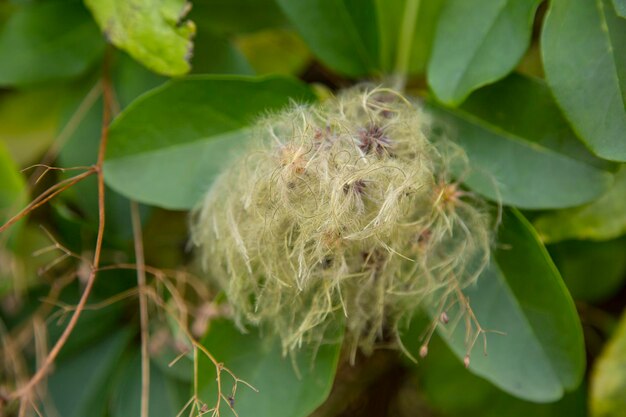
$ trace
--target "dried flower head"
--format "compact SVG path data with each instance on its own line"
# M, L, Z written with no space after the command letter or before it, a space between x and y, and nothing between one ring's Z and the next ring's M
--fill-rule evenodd
M288 351L307 343L321 343L332 324L343 321L348 337L367 352L389 335L397 335L398 327L420 307L436 310L442 308L465 287L473 283L488 261L491 235L484 202L459 188L449 177L450 166L464 161L463 153L442 139L429 141L429 120L419 107L390 89L357 87L317 105L299 106L265 118L257 124L252 147L217 180L193 216L192 235L206 270L227 295L240 325L256 324L280 335L284 350Z

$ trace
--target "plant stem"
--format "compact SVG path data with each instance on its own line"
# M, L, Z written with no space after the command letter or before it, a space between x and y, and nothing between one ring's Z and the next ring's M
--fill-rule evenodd
M400 29L394 74L395 81L394 88L398 90L403 90L405 86L409 68L409 63L415 30L420 4L420 0L406 0L402 23Z

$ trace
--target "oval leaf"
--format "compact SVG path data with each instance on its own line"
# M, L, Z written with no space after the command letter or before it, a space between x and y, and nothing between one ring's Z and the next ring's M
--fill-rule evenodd
M142 96L121 113L111 126L105 166L105 177L109 186L131 199L150 204L173 209L188 209L194 206L232 154L243 145L248 137L245 130L262 112L280 109L288 104L290 99L298 101L313 100L314 96L307 86L293 79L281 77L258 78L231 76L195 76L184 79L173 81Z
M501 82L478 91L459 109L447 109L431 105L445 128L467 154L471 171L457 173L467 186L489 198L502 203L528 209L557 208L579 205L592 200L600 195L610 187L614 176L604 170L603 163L583 148L562 118L546 87L538 81L514 75ZM497 113L493 111L495 105L498 109Z
M180 21L189 9L188 3L184 0L85 0L95 19L106 36L113 44L129 53L135 59L150 69L160 74L172 76L186 74L190 68L189 60L192 54L193 46L191 39L195 32L195 26L191 21Z
M104 51L105 43L97 28L86 9L80 3L55 0L22 5L9 19L0 32L0 86L16 86L52 80L75 77L84 73Z
M373 0L276 0L283 11L315 54L329 67L341 73L351 76L367 75L378 65L378 38L376 12Z
M471 352L470 371L488 380L503 390L519 398L537 402L555 401L563 396L564 391L576 388L582 379L585 367L584 347L581 326L572 300L558 272L528 222L516 211L505 211L498 238L500 249L495 253L494 260L478 281L477 285L465 291L475 315L482 328L502 332L506 334L485 333L487 355L483 354L484 346L480 337ZM444 338L458 358L463 358L466 353L466 341L465 327L459 324L452 333ZM407 346L416 346L415 341L407 341ZM438 326L441 334L445 333L447 329Z
M542 38L542 52L547 81L552 89L557 100L576 131L596 154L610 160L626 161L626 142L623 135L626 130L626 43L626 21L617 16L613 7L609 0L556 0L551 2L551 7L546 17Z
M436 31L432 54L428 68L428 83L440 101L449 104L457 104L463 101L472 90L497 80L511 71L519 61L529 45L535 12L540 2L539 0L450 0L443 9Z
M294 361L282 356L279 341L260 337L257 331L243 335L230 322L224 321L212 322L208 335L203 339L202 344L239 378L244 380L258 389L258 394L239 382L234 405L235 411L241 416L270 417L306 417L325 400L331 389L339 356L340 344L322 345L316 353L301 351ZM217 394L215 379L215 367L202 355L199 370L199 383L201 398L211 407L211 401ZM230 392L231 380L222 372L223 391ZM227 405L223 403L222 413L230 412Z
M568 239L578 239L609 240L620 236L626 233L626 169L622 168L616 175L614 184L608 191L595 201L583 206L546 214L539 217L534 223L544 242L556 242Z

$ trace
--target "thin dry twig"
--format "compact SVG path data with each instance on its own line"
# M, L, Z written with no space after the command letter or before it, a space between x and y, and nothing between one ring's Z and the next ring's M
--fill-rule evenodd
M95 172L97 176L98 200L98 228L93 259L88 279L78 304L65 329L36 372L26 384L10 394L10 399L21 399L30 397L31 393L47 374L75 327L86 304L94 285L101 256L105 224L105 190L103 173L102 169L106 150L108 135L108 129L111 118L112 87L109 77L108 54L104 61L102 84L104 105L103 109L101 139L96 164L93 169L77 176L56 191L50 194L45 198L38 201L31 210L46 202L55 195L75 184L78 177L91 175ZM18 221L14 218L0 228L0 232L13 222ZM67 181L62 181L61 184Z

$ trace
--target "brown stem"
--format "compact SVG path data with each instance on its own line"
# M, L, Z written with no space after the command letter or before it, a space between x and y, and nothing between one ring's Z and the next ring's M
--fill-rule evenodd
M105 192L103 172L102 168L107 145L108 131L111 115L112 86L109 77L109 54L104 59L102 84L103 92L103 110L101 139L96 163L94 170L97 176L98 194L98 208L99 216L96 243L91 269L85 288L75 310L62 334L50 351L37 371L28 382L10 395L10 399L18 399L28 395L46 375L73 331L92 291L96 278L101 256L105 224Z

